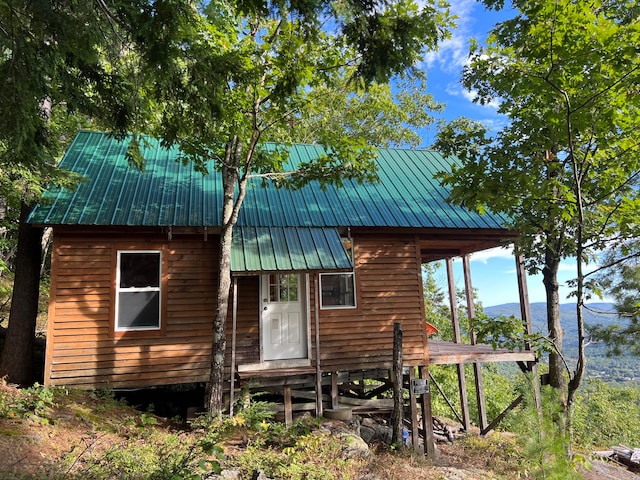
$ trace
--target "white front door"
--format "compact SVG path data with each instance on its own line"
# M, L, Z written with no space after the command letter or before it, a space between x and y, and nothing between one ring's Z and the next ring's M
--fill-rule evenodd
M262 303L261 330L263 353L263 361L307 358L307 329L304 280L299 274L271 274L262 276L261 283Z

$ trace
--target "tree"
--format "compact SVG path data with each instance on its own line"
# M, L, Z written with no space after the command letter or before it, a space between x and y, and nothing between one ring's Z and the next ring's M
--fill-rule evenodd
M362 139L369 145L379 147L417 147L421 145L422 139L416 130L429 126L434 120L432 113L443 110L443 105L436 102L427 91L426 81L420 71L412 78L400 78L395 83L394 88L388 83L375 83L364 86L353 82L353 69L348 69L343 76L337 78L335 85L320 85L314 88L313 97L319 100L306 102L284 128L275 125L266 133L266 137L281 142L316 143L326 138L329 132L348 132L349 136Z
M635 239L604 253L601 264L611 266L598 275L597 281L604 291L614 299L614 305L621 322L612 324L607 326L599 325L592 326L588 329L591 336L598 341L602 341L607 344L609 355L621 355L623 351L640 357L640 241Z
M374 3L358 0L336 3L320 0L305 2L218 1L196 2L185 0L68 4L44 2L6 2L0 10L5 56L1 63L6 96L0 133L5 150L0 162L33 169L33 193L49 180L61 181L54 166L61 144L49 125L49 119L78 111L119 135L135 132L128 152L131 160L142 165L139 133L150 133L180 147L185 159L205 174L208 168L219 168L223 174L224 203L220 241L220 271L215 318L209 408L214 414L222 411L222 365L225 349L225 328L230 280L229 259L232 232L250 175L282 171L287 151L261 148L270 130L281 132L294 121L304 118L304 110L319 100L314 89L339 85L370 95L363 87L411 72L423 53L446 35L450 20L444 4L429 1L420 9L413 0L402 0ZM326 146L326 155L314 162L301 165L295 175L283 177L285 183L295 187L313 179L323 182L337 182L348 177L374 181L373 148L346 131L324 128L314 137ZM27 358L1 362L4 373ZM31 329L30 320L13 320L9 323ZM342 81L347 74L352 83Z
M452 186L452 201L481 211L487 208L507 215L511 225L522 233L519 246L529 259L529 271L542 271L547 298L548 331L554 349L548 354L551 384L563 391L569 418L585 369L585 332L582 311L590 292L584 267L595 253L637 235L639 203L637 184L640 173L640 161L638 137L640 97L637 92L640 73L638 9L619 2L580 2L560 0L539 2L515 1L516 16L495 26L485 48L474 46L470 64L463 73L463 85L475 92L478 103L499 102L498 112L509 116L509 124L493 136L477 122L458 120L442 128L437 146L459 155L462 164L442 176L444 183ZM573 283L577 314L579 354L572 370L562 354L562 332L559 314L558 271L564 258L576 258L577 277ZM486 1L489 6L500 7L502 2Z
M363 89L374 81L387 82L391 77L409 73L426 48L433 48L446 32L448 14L440 4L428 2L420 10L413 0L400 0L375 4L356 0L339 4L317 0L312 2L212 2L205 6L195 38L188 46L180 45L187 53L180 62L170 64L156 80L153 96L163 102L164 112L155 133L167 143L179 145L184 157L205 172L212 167L222 171L224 193L220 239L220 260L207 407L210 413L216 415L222 412L223 365L226 347L226 323L230 285L230 253L232 234L249 180L255 174L272 175L281 185L296 188L310 181L340 183L345 177L374 182L374 148L344 125L328 125L322 115L312 135L313 140L325 146L325 155L297 166L296 172L286 172L286 148L263 148L265 140L288 141L294 139L286 130L308 122L314 105L325 100L326 91L336 92L346 87L346 93L370 92Z
M70 137L67 133L71 124L81 125L90 122L119 134L146 127L155 106L142 93L139 72L144 61L148 70L159 67L158 51L165 62L178 52L165 49L167 38L183 38L196 13L189 2L176 0L172 2L126 1L98 2L51 2L47 0L24 2L11 0L0 3L0 44L3 53L0 61L0 196L6 200L7 209L20 212L15 278L7 336L0 360L0 376L8 376L9 381L21 384L31 383L32 350L38 299L41 230L32 228L24 222L33 204L47 185L71 186L79 179L56 169L57 160Z

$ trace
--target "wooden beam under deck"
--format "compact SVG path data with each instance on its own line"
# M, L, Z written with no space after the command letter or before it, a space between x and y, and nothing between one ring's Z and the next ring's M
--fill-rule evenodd
M532 362L536 361L535 353L531 351L514 351L499 349L494 350L491 346L485 345L473 345L442 341L433 340L429 340L429 363L432 365L438 365L457 364L479 362L485 363L498 362L516 362L521 361L528 362Z

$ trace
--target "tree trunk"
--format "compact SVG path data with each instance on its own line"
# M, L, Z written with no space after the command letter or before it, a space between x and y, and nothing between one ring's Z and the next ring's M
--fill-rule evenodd
M18 247L15 268L15 274L9 323L2 353L0 357L0 377L7 376L8 382L22 385L29 385L33 383L33 355L39 295L39 284L40 278L42 229L33 227L27 224L26 220L31 210L30 206L23 202L21 206L18 239Z
M546 296L547 319L549 336L554 345L554 349L549 354L549 381L551 386L563 392L565 391L566 384L564 364L562 355L563 347L563 330L561 325L560 314L559 287L557 277L560 263L560 259L554 252L552 248L548 245L545 255L545 265L543 269L543 282L545 286Z
M211 367L208 391L208 401L207 410L211 415L220 416L223 412L224 363L226 350L226 321L228 313L229 295L231 283L231 270L230 259L233 225L226 225L220 235L220 244L219 267L215 314L213 330L212 355Z
M226 324L231 284L231 250L233 227L237 221L238 213L246 192L246 175L239 180L238 167L241 163L242 142L235 138L227 144L224 164L222 169L223 185L223 199L222 228L220 236L219 266L215 315L213 329L212 352L211 368L209 382L207 386L207 410L210 415L219 416L223 413L224 364L226 351ZM238 182L238 196L235 196L236 186Z

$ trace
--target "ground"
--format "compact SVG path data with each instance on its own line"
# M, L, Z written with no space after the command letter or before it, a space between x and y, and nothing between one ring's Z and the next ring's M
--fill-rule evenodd
M38 388L19 390L0 381L0 478L186 478L182 476L170 477L165 469L160 472L157 465L152 466L153 475L125 469L132 465L143 467L148 460L158 462L159 454L168 466L199 465L189 460L194 445L204 448L201 443L196 443L199 433L176 419L170 420L137 410L113 399L108 392L94 392L54 390ZM438 446L438 460L430 461L409 452L399 452L382 445L372 447L373 454L361 456L344 456L340 446L326 437L348 428L335 422L313 424L317 432L330 432L324 436L307 437L303 446L277 448L265 442L268 437L249 432L248 417L243 420L225 424L228 434L214 437L226 454L220 462L221 468L246 470L247 463L264 465L283 458L298 458L299 463L284 468L296 468L301 463L317 462L317 467L297 477L290 471L281 478L326 478L322 472L332 472L333 478L348 478L374 480L474 480L527 478L519 467L512 438L504 433L486 439L473 435L450 444ZM635 480L640 477L614 465L596 462L591 471L585 471L582 477L588 480L604 479ZM282 434L272 430L271 440L280 436L281 446L287 443ZM181 445L193 446L182 450L183 457L171 457ZM133 459L126 459L126 452L132 452ZM316 456L306 458L309 451Z

